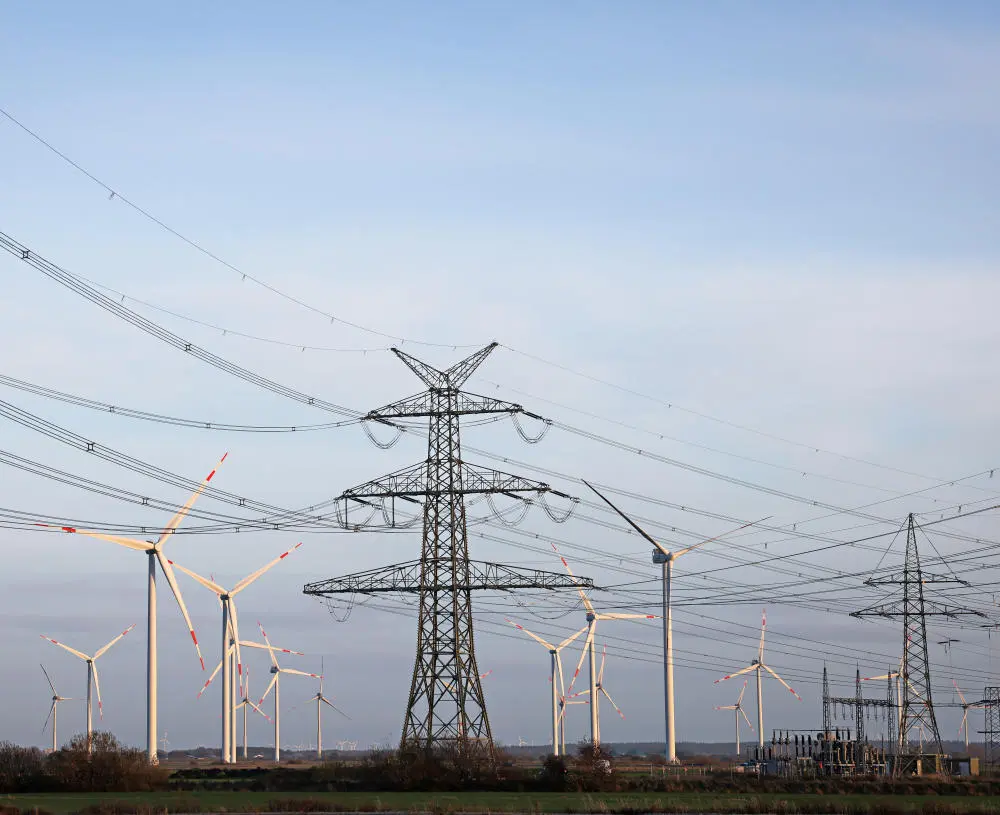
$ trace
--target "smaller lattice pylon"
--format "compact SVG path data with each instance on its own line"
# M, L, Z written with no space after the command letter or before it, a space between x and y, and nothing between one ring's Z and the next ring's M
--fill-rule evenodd
M981 612L957 606L953 606L925 599L924 586L931 583L969 585L955 576L935 575L922 572L916 538L916 526L912 512L906 520L907 537L904 567L901 573L866 580L865 585L876 587L883 586L898 586L902 588L902 598L872 606L852 613L852 617L861 618L870 617L901 618L903 623L903 654L900 682L901 695L898 727L896 773L903 774L910 770L912 763L903 759L905 755L912 752L909 743L910 732L924 727L937 754L943 754L944 750L935 714L931 691L930 665L926 629L926 617L936 616L955 618L961 616L987 616Z

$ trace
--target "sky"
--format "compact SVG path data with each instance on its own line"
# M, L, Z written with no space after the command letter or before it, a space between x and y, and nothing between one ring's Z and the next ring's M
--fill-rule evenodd
M1000 15L993 3L575 3L329 3L145 5L8 3L0 31L0 108L89 173L85 174L0 115L0 230L54 263L113 291L116 299L178 335L261 375L360 412L418 392L421 385L388 349L392 344L443 368L493 340L501 344L467 385L556 421L541 443L527 446L508 422L463 431L467 459L530 477L589 501L580 477L632 494L615 499L676 548L770 515L768 522L679 559L674 578L679 740L729 739L736 684L712 682L755 657L762 606L768 610L767 660L804 699L765 684L765 728L819 728L822 661L846 694L855 673L880 674L900 659L899 621L856 621L847 612L880 604L887 592L863 586L866 575L900 567L902 540L891 537L910 511L927 521L1000 502L997 347L998 246ZM306 652L292 666L326 675L326 691L352 718L327 722L325 742L392 743L398 739L411 675L417 613L408 598L327 607L301 593L304 583L417 558L420 535L322 530L175 535L168 556L226 586L302 540L305 545L239 597L244 633L261 621L276 645ZM0 738L40 745L50 694L37 664L44 663L62 695L82 697L86 666L39 638L42 633L89 652L135 622L138 627L99 661L105 725L130 744L144 741L145 565L134 551L49 531L1 529L0 633L7 704L0 713ZM109 404L202 421L287 427L338 418L233 378L140 332L4 253L0 337L8 351L1 374ZM218 488L279 507L308 507L427 456L420 432L383 452L357 426L297 433L230 433L132 420L0 387L0 399L137 459L198 481L227 450ZM472 558L559 572L551 542L600 587L599 608L656 612L660 588L647 545L599 507L583 504L560 526L535 505L519 528L503 527L483 503L469 508ZM565 637L584 622L575 596L477 596L477 655L496 739L546 741L548 655L504 621L506 616L547 637ZM929 526L919 541L929 570L971 582L934 591L987 615L929 628L936 702L954 703L953 678L971 699L995 679L993 639L996 513ZM596 637L608 651L605 683L626 716L601 708L604 740L657 740L663 731L658 623L608 623ZM174 602L161 586L161 729L173 747L217 744L217 688L196 699L204 678ZM3 507L11 511L155 528L170 516L2 465ZM0 450L176 506L188 492L116 466L4 419ZM285 683L282 740L293 746L314 740L313 683ZM219 658L218 609L211 593L180 577L210 669ZM83 729L83 706L74 700L60 709L60 741ZM941 735L955 735L962 710L940 707ZM568 738L587 734L584 706L570 710ZM267 661L248 656L253 688L264 689ZM258 720L250 741L269 744L268 723ZM206 497L199 510L239 514Z

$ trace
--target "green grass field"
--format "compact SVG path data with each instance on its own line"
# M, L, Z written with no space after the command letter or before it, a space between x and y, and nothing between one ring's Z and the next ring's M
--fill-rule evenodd
M845 812L868 810L873 813L921 812L929 805L934 812L1000 812L1000 797L840 795L791 794L677 793L667 794L635 793L291 793L197 791L193 792L81 794L45 794L0 796L0 805L15 806L23 810L40 809L60 815L104 802L119 802L130 805L182 811L186 802L196 803L202 812L269 811L269 802L305 799L328 802L330 811L373 811L575 813L605 813L655 811L732 813L769 811L785 813L819 811L823 808Z

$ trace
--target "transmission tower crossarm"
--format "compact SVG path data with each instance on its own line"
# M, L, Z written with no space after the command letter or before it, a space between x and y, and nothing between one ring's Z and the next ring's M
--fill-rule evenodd
M366 420L391 424L391 419L408 418L422 418L436 416L438 407L431 391L425 391L388 404L370 411L365 416ZM454 393L450 412L456 416L495 414L520 414L546 422L544 418L528 412L519 404L481 395L461 391Z
M357 500L371 498L427 498L438 494L439 490L427 484L427 463L423 462L358 486L345 490L339 498L343 500ZM562 497L571 498L567 494L554 490L547 484L489 468L461 462L462 481L460 490L449 487L448 491L463 494L501 493L516 497L515 493L550 493Z
M327 596L337 594L371 594L430 591L443 592L481 590L508 591L522 589L551 590L595 590L593 579L539 570L519 569L501 564L479 561L468 561L468 572L460 582L442 582L429 586L421 578L422 561L418 560L308 584L303 589L303 593L312 596Z
M922 584L943 583L961 585L967 587L972 585L969 582L954 576L931 574L921 570L921 580ZM870 578L864 581L864 585L873 586L903 585L907 580L905 572L877 578Z
M427 387L433 390L458 389L496 347L499 343L493 342L466 358L453 365L445 371L441 371L395 347L390 350L416 374Z

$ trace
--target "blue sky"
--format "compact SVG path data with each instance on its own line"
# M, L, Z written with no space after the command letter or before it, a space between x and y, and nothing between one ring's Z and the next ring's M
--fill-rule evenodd
M113 188L234 265L338 316L397 336L465 346L494 340L655 398L643 400L500 348L470 386L625 442L730 475L841 506L859 506L996 466L998 243L998 12L993 4L535 4L294 4L177 4L158 10L122 4L20 3L7 8L0 36L0 105ZM236 338L149 311L171 329L247 367L353 408L368 409L415 391L416 381L385 349L386 339L322 319L240 279L109 196L5 119L0 119L4 177L0 229L61 265L128 294L217 325L294 344L373 349L365 355L293 350ZM115 404L219 421L288 424L325 418L199 365L108 317L6 256L0 337L12 349L3 373ZM0 718L3 736L34 741L47 702L30 668L41 658L71 684L79 678L36 635L92 638L94 648L130 622L141 622L107 667L109 725L135 743L142 739L142 568L130 554L43 534L6 533L2 647L17 656L25 703ZM306 581L416 557L415 537L313 536L284 570L244 601L286 645L325 656L335 692L354 717L349 735L364 742L396 737L411 665L413 620L361 608L339 626L297 593ZM132 423L5 391L0 397L131 454L196 478L229 448L222 487L282 505L305 506L423 457L419 439L380 453L355 428L316 438L224 436ZM733 516L804 524L812 514L803 506L552 432L540 446L526 449L509 428L469 431L466 444L527 463ZM677 634L711 653L679 668L678 683L694 715L679 722L680 738L728 739L730 719L712 717L712 705L729 703L709 681L752 657L760 602L690 611L749 628L703 642L692 616ZM545 738L531 729L545 701L544 655L484 631L480 650L502 739ZM898 652L895 630L777 603L768 616L775 633L842 643L842 673ZM154 525L159 517L10 470L2 474L6 507ZM214 743L214 729L190 700L201 682L164 596L165 685L193 691L164 701L174 744ZM185 566L235 580L295 541L279 534L174 541ZM183 502L184 494L84 457L19 428L5 427L2 448L111 483ZM610 739L657 737L656 667L622 653L616 671L628 720L606 725ZM609 553L589 570L604 584L623 582L615 558L641 572L649 554L631 537L581 522L557 529L536 511L528 528ZM774 663L798 678L806 703L774 699L776 726L810 726L818 717L817 664L790 647ZM982 499L1000 491L987 479L878 505L886 518ZM934 656L979 686L991 672L991 641L969 632L969 644ZM551 553L477 540L476 557L559 568ZM708 537L724 530L719 522L637 502L629 508ZM199 587L184 584L198 622L214 632L216 609ZM290 739L309 739L309 715L299 709L282 724ZM802 567L812 575L855 566L831 555ZM524 623L566 631L569 624L523 607ZM668 402L771 434L755 434L664 406ZM444 365L471 349L423 348L430 361ZM874 468L814 448L879 462L929 478ZM738 578L760 588L777 578L760 568ZM996 522L981 520L956 529L989 537ZM850 527L849 517L813 522L822 531ZM771 537L768 553L808 546ZM629 635L653 648L656 627ZM879 556L864 549L856 566L871 569ZM725 563L705 549L699 570ZM520 679L528 665L538 669L535 686ZM836 608L865 596L855 585Z

